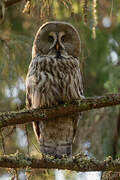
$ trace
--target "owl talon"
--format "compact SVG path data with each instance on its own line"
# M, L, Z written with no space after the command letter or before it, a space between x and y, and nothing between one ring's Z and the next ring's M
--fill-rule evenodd
M86 98L85 97L85 96L82 95L80 96L81 100Z

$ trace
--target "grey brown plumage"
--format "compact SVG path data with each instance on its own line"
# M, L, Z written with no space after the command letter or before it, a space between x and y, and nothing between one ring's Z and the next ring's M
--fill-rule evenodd
M27 76L26 81L26 102L27 108L49 107L72 100L83 98L83 90L82 79L80 69L79 57L80 49L80 41L79 36L77 32L73 26L67 23L61 22L49 22L41 27L38 31L35 38L33 45L32 60L29 67ZM80 117L79 113L72 116L65 117L59 118L55 120L51 120L42 122L33 122L33 128L37 138L40 144L40 149L42 153L51 155L60 156L64 154L71 155L72 151L72 144L75 134L77 127L77 123ZM51 40L48 40L50 36Z

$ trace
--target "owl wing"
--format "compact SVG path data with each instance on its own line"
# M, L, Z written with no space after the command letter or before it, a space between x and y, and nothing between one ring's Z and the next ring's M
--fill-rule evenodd
M37 57L35 57L31 62L29 67L26 79L26 108L28 109L33 108L32 103L33 103L33 99L32 101L34 95L33 92L35 92L35 88L33 87L35 87L36 77L35 70L36 72L36 63ZM33 123L33 127L35 134L38 140L40 136L40 134L39 121L37 122L38 121L34 122Z
M85 98L83 94L83 88L82 75L79 62L79 58L78 60L78 64L79 64L77 69L76 70L75 77L74 80L76 85L77 83L77 86L74 86L74 89L77 91L75 92L79 91L80 95L78 98L84 99ZM77 114L73 115L73 142L75 142L75 140L77 137L79 129L78 128L80 118L81 120L82 114L83 113L75 113Z

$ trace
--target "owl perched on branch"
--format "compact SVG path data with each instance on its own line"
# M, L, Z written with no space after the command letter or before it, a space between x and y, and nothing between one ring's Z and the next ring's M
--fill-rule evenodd
M32 60L29 67L27 76L26 81L26 105L28 109L33 108L49 107L69 101L77 99L83 99L83 89L81 73L80 68L79 58L80 52L80 41L79 34L73 26L68 23L64 22L49 22L42 25L36 34L35 39L33 44L32 55ZM80 118L80 112L66 117L60 117L56 119L52 120L33 122L33 128L36 136L40 145L40 150L43 154L47 154L55 156L60 157L65 154L68 155L72 155L72 145L76 132L77 128L77 124Z

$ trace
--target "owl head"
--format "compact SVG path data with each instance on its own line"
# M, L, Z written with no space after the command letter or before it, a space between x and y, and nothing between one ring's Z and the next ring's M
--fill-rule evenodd
M74 27L70 24L65 22L58 22L54 21L52 22L48 22L42 25L37 32L35 39L33 43L32 56L32 58L37 55L35 54L44 55L53 55L57 57L64 55L70 55L74 57L79 57L80 53L80 38L78 33Z

